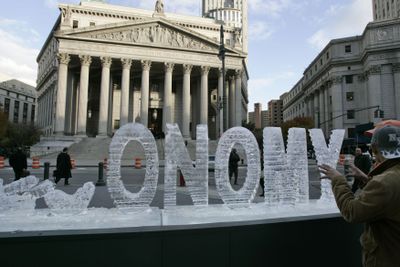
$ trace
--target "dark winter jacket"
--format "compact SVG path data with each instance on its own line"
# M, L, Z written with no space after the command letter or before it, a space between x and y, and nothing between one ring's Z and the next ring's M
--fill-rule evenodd
M71 162L70 156L67 153L63 152L57 156L57 168L56 177L61 178L70 178L72 177L71 172L72 167Z
M27 157L23 152L19 150L10 157L9 162L10 165L14 170L15 171L21 172L23 169L27 169Z

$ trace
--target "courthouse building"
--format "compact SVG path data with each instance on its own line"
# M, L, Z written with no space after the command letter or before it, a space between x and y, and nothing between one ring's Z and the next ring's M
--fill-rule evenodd
M247 59L247 0L209 0L203 1L203 17L189 16L165 13L163 1L155 1L155 10L150 11L107 4L104 0L83 1L79 4L59 4L60 15L54 26L37 59L39 65L37 82L38 102L38 124L47 136L110 136L119 127L130 122L140 122L152 130L155 135L160 135L164 132L166 123L177 123L185 138L195 138L196 124L208 124L210 137L215 140L220 134L219 120L223 120L223 130L240 125L247 115L248 94L247 89L248 74L246 65ZM226 56L225 81L224 81L219 57L220 25L224 25Z
M381 119L400 119L400 34L399 1L375 0L373 4L374 10L374 21L368 24L361 36L357 36L332 40L319 54L306 69L303 76L291 90L283 97L284 117L285 121L301 116L308 116L314 118L315 126L323 129L327 135L332 129L346 129L346 138L356 138L356 126L375 122Z

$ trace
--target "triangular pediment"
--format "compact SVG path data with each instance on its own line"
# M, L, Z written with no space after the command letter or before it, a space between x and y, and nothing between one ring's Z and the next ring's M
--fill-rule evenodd
M96 40L100 42L108 42L135 45L157 47L188 50L192 50L208 52L214 52L218 53L219 47L218 42L205 36L159 18L147 21L131 22L126 22L72 30L59 32L58 37ZM227 49L229 53L240 54L240 52L233 49Z

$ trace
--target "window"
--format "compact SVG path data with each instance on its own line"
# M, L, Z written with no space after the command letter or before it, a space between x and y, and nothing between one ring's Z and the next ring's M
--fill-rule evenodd
M354 99L354 92L347 92L346 94L346 98L348 102L355 100Z
M33 123L35 119L35 105L32 105L31 116L31 122Z
M231 45L231 40L230 39L226 39L226 43L228 46Z
M96 25L95 22L90 22L90 26L95 26Z
M18 123L19 115L19 106L20 102L19 101L15 101L14 104L13 122L16 123Z
M351 53L352 51L351 45L346 45L345 48L345 52L347 53Z
M332 96L329 96L329 102L332 106Z
M353 75L346 75L345 78L346 84L352 84L353 82Z
M10 100L9 98L5 98L4 107L4 113L8 115L10 112Z
M329 59L330 57L330 53L328 51L326 54L326 58Z
M347 113L347 119L352 120L350 119L355 119L355 110L348 110Z
M323 61L321 57L320 62L321 67L323 65Z
M73 26L74 30L76 27L77 29L79 24L78 20L73 20Z
M23 106L23 123L26 124L27 122L28 105L27 103L26 103L24 103Z

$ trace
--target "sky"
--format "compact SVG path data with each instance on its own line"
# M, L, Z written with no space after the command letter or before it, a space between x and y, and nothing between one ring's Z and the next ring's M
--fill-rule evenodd
M303 75L304 70L327 44L332 39L357 35L361 35L366 26L372 19L372 0L248 0L249 10L249 47L248 68L250 77L249 84L249 111L254 111L254 103L261 103L265 110L270 99L278 99L284 93L290 90ZM0 81L11 79L18 79L31 85L36 86L37 65L36 58L41 48L48 36L59 14L57 6L58 2L79 4L80 0L24 0L10 1L2 0L0 11ZM201 0L164 0L165 12L201 16ZM106 3L153 10L155 0L107 0Z

